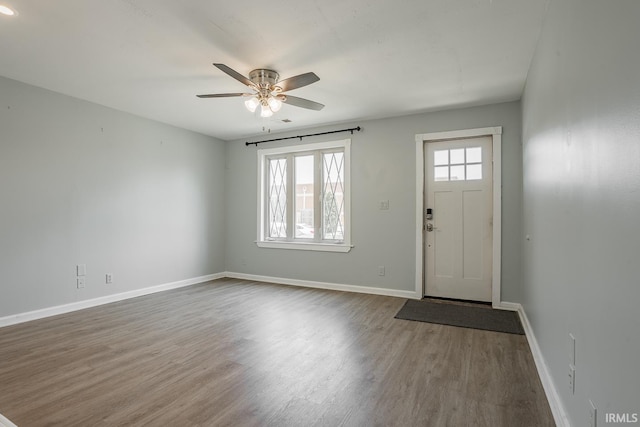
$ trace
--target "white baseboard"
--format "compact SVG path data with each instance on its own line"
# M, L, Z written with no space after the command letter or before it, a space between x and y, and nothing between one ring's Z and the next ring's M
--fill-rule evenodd
M567 414L561 401L551 377L547 366L536 339L530 323L522 305L518 303L502 302L495 308L513 311L517 311L519 315L526 336L534 359L535 364L554 418L555 422L558 427L570 427L570 423Z
M224 276L230 278L255 281L302 287L351 292L388 296L412 299L421 299L421 295L416 295L415 291L396 290L383 288L360 286L303 280L283 278L232 272L225 272Z
M0 327L8 326L25 322L44 318L88 308L102 305L127 299L159 292L193 285L225 277L224 273L217 273L198 277L154 286L101 297L62 305L8 316L0 318Z
M498 305L494 305L493 308L508 311L514 311L519 312L522 308L521 304L508 302L501 301Z
M0 318L0 327L8 326L39 319L102 305L168 290L175 289L226 277L238 279L267 282L295 286L343 291L389 296L413 299L422 298L413 291L394 290L383 288L369 287L321 282L289 279L265 276L230 272L223 272L159 285L82 301L21 313Z
M0 427L17 427L17 426L5 417L0 414Z

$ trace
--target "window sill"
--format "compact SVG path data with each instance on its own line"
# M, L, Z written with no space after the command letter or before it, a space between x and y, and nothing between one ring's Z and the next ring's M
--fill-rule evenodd
M338 252L345 253L350 251L353 246L343 243L315 243L275 241L257 241L256 243L259 248L270 248L295 250L321 251L326 252Z

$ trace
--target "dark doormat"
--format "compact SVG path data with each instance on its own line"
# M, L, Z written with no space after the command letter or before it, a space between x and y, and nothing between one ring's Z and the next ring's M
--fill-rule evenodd
M427 300L408 300L395 317L399 319L417 321L477 329L524 335L524 331L520 322L517 312L465 305L443 302L434 302Z

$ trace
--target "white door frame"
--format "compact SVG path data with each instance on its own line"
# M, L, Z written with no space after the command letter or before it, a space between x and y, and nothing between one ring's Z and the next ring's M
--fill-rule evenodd
M461 130L419 134L415 136L416 144L416 226L415 232L416 240L416 274L415 293L419 298L423 298L425 294L424 283L424 235L423 230L425 210L424 175L424 150L425 142L477 137L484 136L491 136L493 149L493 184L492 188L493 206L493 232L492 293L492 305L495 309L500 306L501 300L501 189L501 144L502 126L493 127Z

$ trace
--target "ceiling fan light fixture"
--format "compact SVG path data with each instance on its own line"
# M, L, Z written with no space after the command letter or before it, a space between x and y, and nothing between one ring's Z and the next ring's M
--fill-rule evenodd
M267 118L272 116L273 115L273 111L269 108L269 105L264 105L264 103L261 107L261 111L260 116L264 118Z
M259 100L255 97L253 97L246 101L245 102L245 106L249 111L253 113L260 104Z
M272 112L277 112L281 109L282 105L282 101L279 99L275 97L271 96L268 100L268 104Z
M8 16L15 16L16 14L16 12L12 9L7 6L3 5L0 4L0 14L2 14Z

